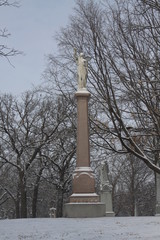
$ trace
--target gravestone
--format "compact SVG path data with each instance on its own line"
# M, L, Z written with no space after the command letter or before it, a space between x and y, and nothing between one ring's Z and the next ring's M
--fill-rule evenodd
M109 176L108 178L109 171L108 166L106 162L102 163L101 162L100 169L100 197L101 203L102 201L105 205L106 209L106 216L115 216L114 211L113 213L112 200L112 188L109 182Z

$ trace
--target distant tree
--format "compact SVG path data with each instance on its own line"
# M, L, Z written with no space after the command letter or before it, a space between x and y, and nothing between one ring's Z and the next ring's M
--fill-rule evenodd
M1 96L0 111L0 156L1 164L5 166L6 165L12 166L15 178L17 183L15 186L17 189L16 191L11 188L10 191L8 188L8 193L13 191L13 198L15 198L15 193L19 201L20 213L20 217L27 217L27 194L28 184L34 184L33 195L33 205L37 199L38 184L44 168L45 168L45 161L42 161L41 155L47 146L54 142L58 138L60 126L64 121L66 117L65 112L62 113L60 108L58 108L58 102L56 103L31 92L32 93L27 92L20 103L15 99L11 96ZM34 176L34 183L29 180L30 171L34 171L38 173ZM4 187L7 192L6 185ZM18 212L17 215L18 218Z
M73 169L74 165L75 167L75 163L76 141L75 115L74 105L71 104L71 101L67 102L66 96L59 95L57 99L58 104L57 107L57 111L59 115L66 116L58 129L58 135L56 139L52 142L46 146L45 150L41 154L47 163L42 176L43 181L53 186L54 192L50 195L56 195L54 203L51 207L56 207L56 217L63 217L63 205L66 201L66 197L70 192Z
M148 201L150 188L148 188L148 194L146 191L151 182L153 187L154 183L154 176L153 172L149 169L147 167L143 162L139 162L136 158L130 155L131 156L124 156L120 163L117 163L118 160L115 162L110 161L111 171L111 183L113 187L113 194L114 210L116 215L120 216L126 215L133 216L142 214L142 208L143 210L143 214L146 215L153 214L155 210L155 206L153 207L149 209L144 211L145 205L147 204L149 205L149 199ZM152 203L155 205L155 196L151 195L153 200ZM144 201L144 191L145 195L146 199ZM155 188L153 188L153 192L155 192ZM151 203L151 197L150 202Z
M26 92L19 101L11 95L1 95L0 112L0 179L2 180L0 184L0 204L5 206L6 201L12 202L12 207L15 211L15 215L17 218L22 217L24 218L28 216L35 217L37 216L37 211L41 198L44 198L44 193L56 195L57 197L55 204L57 208L57 216L62 216L63 209L64 197L70 190L72 167L74 165L75 143L75 116L71 105L63 96L55 97L33 92ZM47 190L41 187L48 184L55 186L55 190L52 194L49 187ZM47 213L41 213L45 215Z

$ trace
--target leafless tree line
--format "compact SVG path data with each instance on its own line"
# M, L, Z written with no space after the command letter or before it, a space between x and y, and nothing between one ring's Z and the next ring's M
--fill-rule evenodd
M21 101L10 95L1 95L0 112L0 216L3 218L7 217L14 218L38 217L49 217L49 208L54 207L57 209L57 217L63 216L63 204L67 201L71 191L72 175L75 164L76 140L76 106L74 97L60 96L54 98L47 94L32 91L23 94ZM104 146L97 145L96 139L105 136L102 132L97 137L97 133L91 125L90 135L91 149L91 161L94 169L97 175L97 182L98 182L99 168L101 161L107 161L110 169L110 180L113 190L113 197L114 207L116 215L134 215L138 200L142 202L139 208L139 215L154 214L155 208L155 197L154 186L152 195L148 192L146 196L154 198L150 199L143 198L144 194L143 190L148 189L147 186L154 185L154 176L144 163L130 156L122 155L121 157L116 153L111 152ZM152 207L142 210L148 202L152 203ZM99 182L97 184L97 191L99 191ZM90 114L93 113L90 106ZM70 99L69 103L65 98Z
M137 212L140 215L154 214L156 198L154 172L160 173L159 161L160 141L160 110L159 101L160 97L159 68L159 20L160 16L158 1L144 1L140 0L128 1L115 0L113 4L105 0L98 3L92 0L86 1L78 1L70 20L70 24L59 32L56 37L59 48L59 55L48 55L48 65L44 75L46 85L39 90L36 94L32 92L25 94L20 102L10 96L1 96L0 131L1 138L0 148L0 167L2 183L0 187L0 206L6 206L12 201L16 218L29 216L36 217L37 213L42 216L46 211L46 203L52 207L57 202L58 216L62 216L62 210L65 196L70 192L71 175L74 164L74 157L76 146L75 101L73 97L77 85L76 66L73 55L73 49L76 48L79 53L83 51L86 55L91 57L89 64L89 74L87 86L92 95L90 102L90 134L92 163L96 170L100 162L104 160L109 163L110 171L110 179L113 189L114 212L118 215L133 215ZM50 97L57 94L56 99Z
M71 179L71 173L69 170L74 166L75 144L75 138L74 115L72 112L72 107L60 96L54 101L37 93L29 92L22 97L21 103L11 95L2 95L0 103L0 170L1 182L0 187L1 205L7 201L13 202L15 206L14 207L15 217L19 218L20 217L24 218L28 216L36 217L37 211L38 194L41 183L45 182L50 185L53 192L49 190L50 194L51 194L50 199L54 198L54 194L56 194L58 198L54 201L54 207L57 207L57 211L58 216L62 216L63 200L64 194L68 192ZM43 191L43 196L47 190L44 188ZM45 212L48 212L47 207Z
M66 86L71 90L76 85L75 64L73 64L73 47L77 48L79 52L83 51L88 56L92 59L89 64L89 79L88 88L92 92L95 102L99 103L99 111L97 111L97 117L96 126L111 134L118 141L121 146L118 153L131 153L142 161L155 172L160 173L160 169L157 163L159 159L160 114L159 109L159 90L160 92L159 80L159 11L155 1L142 1L137 0L133 1L115 1L111 7L107 1L103 1L103 5L94 1L78 1L75 9L75 13L71 18L70 24L65 28L56 36L60 52L57 59L54 55L49 56L49 66L47 70L47 76L50 81L54 75L61 75L60 70L70 70L66 77L60 76L59 87L60 92ZM108 146L117 152L115 145L107 139L105 139ZM102 115L106 122L97 119Z
M48 58L48 68L46 69L45 78L53 89L61 93L76 91L76 66L73 55L73 49L76 48L79 53L84 52L86 56L90 56L91 60L89 66L88 88L92 95L90 119L91 128L95 137L92 141L98 147L121 156L129 156L133 158L135 163L144 164L155 173L160 174L160 169L159 165L160 155L160 92L159 69L160 62L159 49L160 40L159 35L160 30L159 26L160 16L159 5L158 1L144 1L140 0L128 1L115 0L111 2L106 0L98 2L93 0L85 1L77 1L73 14L70 18L70 23L57 34L56 38L59 48L59 52L58 56L51 54ZM57 84L52 80L56 77Z

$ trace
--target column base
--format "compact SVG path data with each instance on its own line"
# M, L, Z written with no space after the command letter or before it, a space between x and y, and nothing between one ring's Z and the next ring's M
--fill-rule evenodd
M105 215L105 204L101 203L68 203L64 205L64 212L63 216L67 218L89 218L100 217L104 217Z
M73 174L73 193L76 194L94 194L95 192L95 175L90 167L76 167L76 168Z
M112 199L111 192L101 191L100 196L100 201L105 204L106 210L106 217L114 217L115 215L114 211L113 213L112 203Z
M106 212L105 215L107 217L115 217L115 213L113 212Z
M160 203L157 203L156 206L156 212L155 216L160 216Z
M95 193L73 193L70 197L70 203L85 203L83 202L88 203L92 203L99 202L99 195L98 195Z

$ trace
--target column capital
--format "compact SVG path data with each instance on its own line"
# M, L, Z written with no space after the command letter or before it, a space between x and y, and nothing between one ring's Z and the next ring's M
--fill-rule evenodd
M86 90L80 90L75 93L75 96L76 98L81 97L88 97L88 99L91 95L90 92L85 89Z

